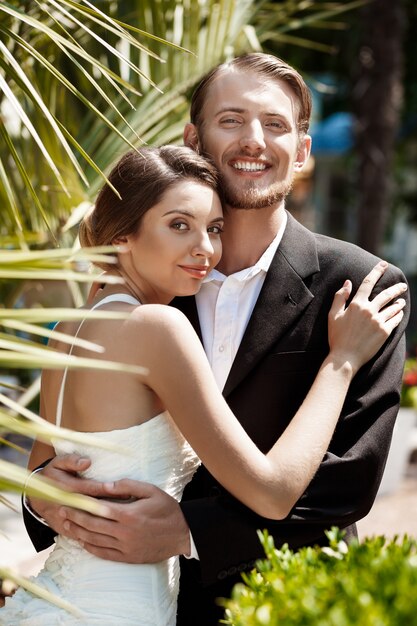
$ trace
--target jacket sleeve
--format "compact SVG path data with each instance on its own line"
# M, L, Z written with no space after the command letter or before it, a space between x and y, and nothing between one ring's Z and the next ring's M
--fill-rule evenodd
M221 488L211 497L184 501L181 506L190 528L200 559L202 581L206 584L211 584L250 567L254 560L264 556L255 530L267 529L274 538L277 546L288 543L293 550L305 545L320 544L326 541L324 531L332 526L346 528L365 516L372 507L383 474L398 410L405 353L405 340L404 333L409 313L409 301L406 313L401 323L374 359L360 370L352 383L337 427L329 448L313 480L286 520L274 521L261 518L235 500ZM395 280L406 280L398 271L394 276Z
M38 552L47 548L52 544L57 533L52 529L38 520L37 518L32 515L23 502L25 496L23 494L22 499L22 510L24 523L28 534L35 548ZM49 460L40 465L38 469L46 465L49 461Z

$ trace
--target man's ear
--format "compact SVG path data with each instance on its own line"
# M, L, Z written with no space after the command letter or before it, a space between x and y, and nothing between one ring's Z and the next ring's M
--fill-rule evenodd
M296 172L301 171L306 163L310 155L311 151L312 140L310 135L305 134L300 140L295 161L294 164L294 168Z
M187 123L184 128L183 137L184 145L192 149L199 154L199 142L197 129L195 125L191 123Z

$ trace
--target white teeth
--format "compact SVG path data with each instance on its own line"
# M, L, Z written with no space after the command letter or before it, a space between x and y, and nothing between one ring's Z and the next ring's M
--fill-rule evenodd
M240 170L249 171L262 171L266 169L266 165L262 163L248 162L236 161L232 166L236 169Z

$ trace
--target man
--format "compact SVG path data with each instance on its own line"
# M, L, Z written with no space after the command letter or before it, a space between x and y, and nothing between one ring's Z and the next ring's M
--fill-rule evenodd
M311 140L307 133L311 109L311 96L301 76L284 62L266 54L249 54L214 69L198 86L191 105L191 123L184 128L185 144L212 158L220 172L226 200L223 258L196 298L177 299L176 304L186 313L201 336L218 383L232 409L258 446L265 452L285 428L307 392L328 349L327 336L327 315L335 292L348 277L356 288L375 263L377 258L352 245L309 232L285 212L284 204L296 172L300 171L310 155ZM71 476L89 462L74 456L53 459L42 472L70 489L93 495L134 496L140 500L126 506L124 519L103 520L84 513L35 500L30 504L55 530L82 541L88 550L104 558L133 562L154 562L175 554L199 556L182 562L178 626L214 625L221 615L214 598L229 595L231 587L262 553L255 529L268 528L278 546L287 541L292 548L325 542L324 531L333 525L346 529L348 538L355 535L354 522L366 515L372 505L383 471L398 407L404 354L404 320L374 360L361 369L353 382L330 448L309 488L285 520L276 522L260 518L232 498L202 466L187 489L181 506L156 488L139 483L125 488L94 485ZM51 540L47 529L38 535L32 518L27 525L37 548L45 547ZM396 268L390 268L377 288L405 279Z

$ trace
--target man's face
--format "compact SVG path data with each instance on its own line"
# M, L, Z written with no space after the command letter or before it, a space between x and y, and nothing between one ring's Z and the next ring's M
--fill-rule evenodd
M203 123L198 134L200 151L213 159L220 173L227 205L232 208L251 209L279 205L290 191L295 172L301 169L308 157L310 148L310 138L306 136L300 138L296 127L297 109L297 99L285 82L267 79L253 72L239 72L227 70L218 76L209 88L202 115Z

